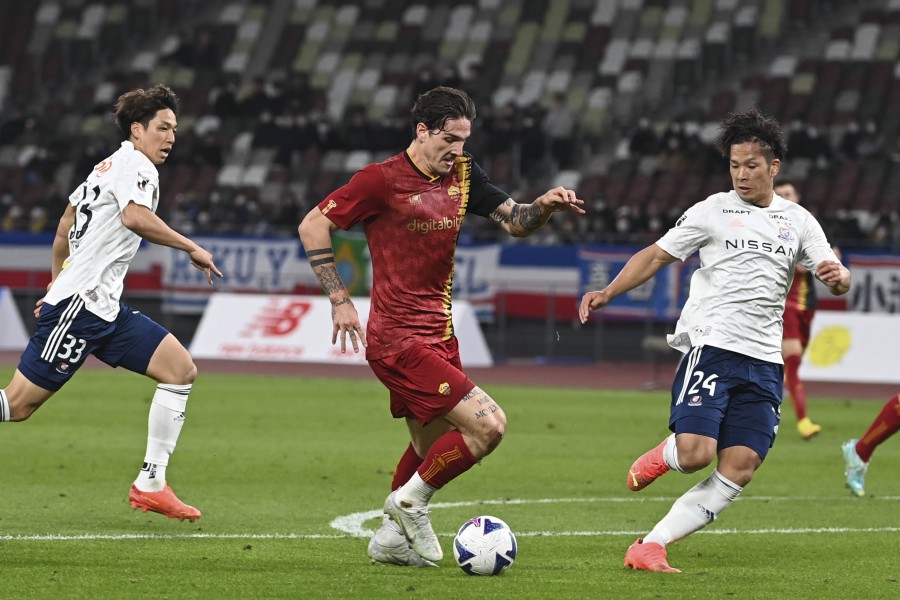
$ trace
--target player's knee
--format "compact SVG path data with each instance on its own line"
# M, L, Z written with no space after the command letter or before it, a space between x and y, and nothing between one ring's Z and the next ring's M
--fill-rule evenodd
M176 373L176 381L168 382L182 385L186 385L193 384L196 378L198 371L196 366L193 361L193 360L189 359L183 362L179 367Z
M506 416L502 411L498 411L495 418L482 431L481 440L485 450L485 455L490 453L498 447L504 437L507 423Z
M711 464L715 457L715 448L709 449L702 447L685 448L683 451L679 446L678 451L678 464L685 473L692 473L705 468Z

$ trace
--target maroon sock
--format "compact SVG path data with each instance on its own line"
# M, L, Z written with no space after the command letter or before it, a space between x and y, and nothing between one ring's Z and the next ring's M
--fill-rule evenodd
M876 447L900 429L900 394L889 399L856 446L856 452L864 462L869 462L871 456Z
M425 483L432 487L439 489L453 479L466 471L478 462L467 446L460 431L455 430L447 433L434 442L418 469L419 474Z
M799 355L785 356L785 383L798 421L806 417L806 395L804 386L799 377L798 373L802 357Z
M391 486L392 491L397 489L409 480L422 463L422 458L417 455L411 442L395 468Z

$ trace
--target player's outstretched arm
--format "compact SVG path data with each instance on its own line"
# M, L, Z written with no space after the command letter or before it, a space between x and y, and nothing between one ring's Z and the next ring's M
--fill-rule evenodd
M829 290L834 295L843 295L850 291L851 284L851 278L849 270L840 263L832 261L824 261L816 267L815 275Z
M189 255L192 265L206 274L208 283L213 284L212 274L222 277L224 276L214 263L212 254L188 238L172 229L160 218L147 207L131 202L122 210L122 222L124 226L144 239L153 243L184 251Z
M514 237L526 237L548 222L553 212L570 211L580 214L586 214L582 208L583 200L577 198L575 192L561 187L557 187L550 190L538 198L532 204L520 204L509 198L491 214L491 218L500 224L501 228Z
M631 257L620 272L605 289L597 291L590 291L584 294L579 309L579 317L582 324L586 323L591 311L604 308L612 299L637 287L651 278L663 267L674 262L678 259L662 249L656 244L652 244Z
M309 212L298 227L299 237L306 252L309 263L318 279L323 290L328 296L332 306L333 333L332 344L334 345L340 335L342 353L346 352L346 337L349 335L354 351L358 353L360 342L363 347L367 346L366 335L354 305L336 267L331 235L338 227L316 207Z

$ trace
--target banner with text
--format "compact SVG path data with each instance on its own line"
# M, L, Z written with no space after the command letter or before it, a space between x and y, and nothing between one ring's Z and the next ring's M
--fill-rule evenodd
M878 314L867 314L842 311L817 311L813 320L810 343L799 373L801 379L813 381L830 381L872 383L900 383L900 370L894 341L900 338L900 317Z
M271 240L231 238L212 238L196 237L195 241L210 252L224 277L220 279L214 276L214 287L208 284L204 273L191 265L189 257L185 252L167 248L163 254L162 277L164 289L164 309L168 312L198 314L202 312L211 293L217 290L249 292L291 292L300 281L309 281L310 269L297 241L291 239Z
M687 297L691 275L699 265L699 261L695 256L682 263L679 261L662 269L651 279L627 293L612 300L603 311L604 316L615 317L636 317L669 320L676 320ZM581 293L605 288L618 274L633 254L631 251L582 249L578 253Z
M867 312L894 313L900 312L900 257L888 255L879 256L854 254L849 259L850 269L852 277L852 285L850 295L850 309L854 311Z
M471 302L479 322L493 322L495 315L495 296L497 292L497 285L500 261L501 244L482 246L459 246L456 251L455 258L452 295L455 303L457 299Z
M287 295L267 295L215 293L210 298L189 349L196 358L365 364L364 348L358 354L353 351L348 337L346 353L341 353L339 340L335 346L331 345L332 325L330 301L323 297ZM485 367L493 365L492 357L476 319L472 305L465 301L454 301L452 315L462 361L465 366ZM368 298L354 297L353 301L364 327L369 313L370 302Z

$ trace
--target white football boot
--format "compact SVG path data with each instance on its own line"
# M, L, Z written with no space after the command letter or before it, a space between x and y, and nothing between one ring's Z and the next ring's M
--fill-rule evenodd
M416 567L438 567L434 562L424 559L413 550L399 525L388 516L384 515L382 524L373 535L369 543L367 553L373 562Z
M387 498L384 505L384 512L392 518L399 525L414 551L425 560L436 561L441 560L443 553L439 542L430 522L427 506L414 506L408 502L395 500L396 492L392 492Z

